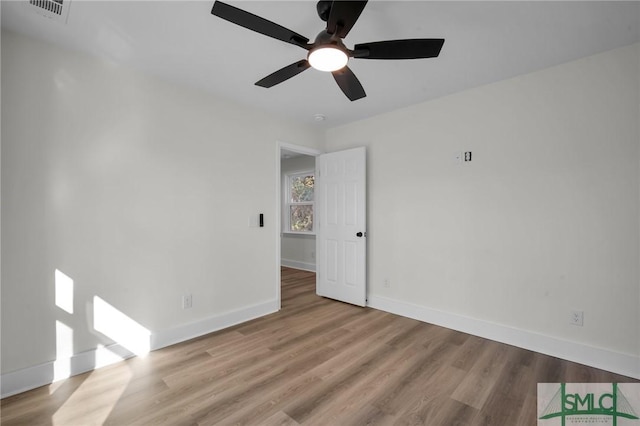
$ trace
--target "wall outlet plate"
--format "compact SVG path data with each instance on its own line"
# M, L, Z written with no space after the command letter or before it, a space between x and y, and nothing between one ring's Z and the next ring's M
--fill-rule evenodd
M188 309L192 308L192 296L191 294L187 294L182 296L182 308L184 309Z
M570 312L570 316L569 320L570 324L578 326L583 326L584 316L584 311L573 310Z

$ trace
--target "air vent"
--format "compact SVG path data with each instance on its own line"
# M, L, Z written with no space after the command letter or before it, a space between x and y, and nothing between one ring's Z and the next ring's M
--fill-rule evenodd
M32 10L39 14L61 22L66 23L69 9L70 0L29 0L28 4L31 10Z

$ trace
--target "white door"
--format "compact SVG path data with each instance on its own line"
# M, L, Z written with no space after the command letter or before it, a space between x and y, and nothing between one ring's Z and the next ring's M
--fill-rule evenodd
M316 291L318 295L361 306L366 306L366 152L364 146L353 149L316 156L316 241L317 263Z

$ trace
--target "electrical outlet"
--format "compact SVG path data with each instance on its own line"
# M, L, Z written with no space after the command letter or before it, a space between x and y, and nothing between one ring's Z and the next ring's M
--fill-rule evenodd
M384 287L386 288L390 288L390 283L389 279L386 279L385 277L384 282Z
M584 315L584 311L572 310L570 313L570 324L578 326L583 326Z
M187 294L182 296L182 308L184 309L188 309L192 308L192 296L191 294Z
M472 161L472 152L470 151L466 151L468 152L464 152L464 162L468 162Z

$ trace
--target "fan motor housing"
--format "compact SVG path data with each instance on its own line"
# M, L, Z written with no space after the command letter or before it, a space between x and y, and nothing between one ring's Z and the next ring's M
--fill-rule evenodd
M322 21L328 21L331 9L332 1L322 0L317 3L316 7L318 15Z
M331 46L336 47L348 54L348 50L344 44L341 39L333 34L328 33L327 30L322 30L316 37L312 46L312 50L316 48L330 45Z

